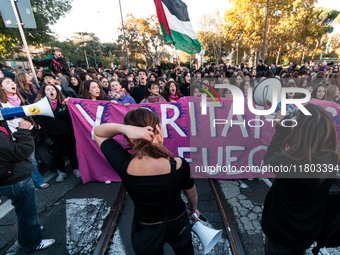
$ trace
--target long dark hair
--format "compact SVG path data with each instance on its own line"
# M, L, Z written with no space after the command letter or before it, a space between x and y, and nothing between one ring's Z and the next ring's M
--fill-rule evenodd
M181 82L183 86L188 87L190 86L190 81L188 84L185 79L185 78L189 72L190 75L190 72L188 71L184 71L181 77Z
M91 82L92 84L92 82L97 83L100 89L100 93L97 99L95 100L104 100L106 96L106 94L103 89L101 84L98 81L94 80L88 80L82 83L82 90L80 96L80 98L87 99L91 99L91 96L89 92Z
M336 162L339 162L340 158L340 154L337 150L337 133L331 116L322 106L311 104L303 105L312 115L304 115L300 110L295 117L298 124L292 130L283 144L289 144L290 148L286 153L282 148L283 153L287 155L291 159L299 163L305 163L312 164L312 158L316 156L317 153L322 152L331 152Z
M7 79L14 81L11 78L7 77L3 77L1 78L0 79L0 102L3 103L7 103L8 101L8 99L3 89L1 89L3 81ZM16 90L16 95L20 98L21 102L21 105L24 105L24 101L25 102L18 90L18 87Z
M314 85L314 88L312 93L311 96L312 100L313 98L317 99L316 98L317 91L319 87L324 87L324 88L326 92L326 87L323 83L319 83L319 84ZM325 95L324 97L321 99L324 99Z
M59 104L63 104L61 103L63 102L65 98L61 91L54 85L50 84L44 84L40 89L35 101L35 102L39 101L45 97L46 96L45 92L45 88L48 86L50 86L54 87L54 90L55 88L57 94L56 99L57 99Z
M150 142L142 139L135 139L131 141L125 136L126 140L127 138L128 145L132 147L134 151L134 156L138 156L139 159L147 155L154 158L168 158L172 153L167 150L162 144ZM123 122L126 125L130 125L140 127L152 126L154 133L157 125L161 125L158 115L147 108L141 107L142 108L137 108L129 111L125 116Z
M15 80L14 81L18 86L19 87L27 94L31 95L33 91L33 93L37 93L36 89L33 83L29 84L27 82L26 78L26 74L24 71L23 73L19 73L15 76Z
M123 89L124 87L128 94L129 93L131 96L132 91L130 91L128 87L129 83L130 82L126 79L122 79L120 83Z
M176 85L176 93L178 97L178 98L183 97L183 96L180 91L178 84L173 80L169 80L169 81L165 83L163 93L164 100L165 98L169 103L170 94L171 96L170 92L169 87L170 89L170 84L173 83Z
M69 86L70 87L77 93L75 94L78 94L80 89L81 83L82 82L78 76L74 75L72 75L70 79ZM78 81L78 85L76 86L75 86L71 83L71 79L74 78Z

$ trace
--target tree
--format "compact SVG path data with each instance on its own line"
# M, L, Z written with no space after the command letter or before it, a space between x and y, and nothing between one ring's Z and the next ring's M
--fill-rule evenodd
M85 52L86 52L89 64L89 66L92 66L97 68L102 66L102 64L101 57L102 59L101 44L99 39L94 33L84 32L75 32L73 38L72 36L74 43L75 43L82 53L84 56Z
M296 57L303 58L313 49L317 49L321 42L322 36L331 30L335 21L339 19L335 11L325 12L324 14L314 7L316 0L278 0L269 2L268 24L267 31L266 54L266 60L274 60L279 61L280 55L284 54L287 59ZM247 55L254 56L253 63L255 63L257 58L261 56L265 23L266 1L262 0L230 0L232 8L226 11L224 19L226 24L224 25L226 38L235 42L238 40L244 48Z
M71 10L71 0L30 0L37 28L38 29L24 29L25 36L28 44L33 45L38 45L44 43L49 42L54 39L53 34L49 27L51 25L55 24L57 20ZM17 52L21 44L22 44L20 35L18 29L6 28L0 14L0 58L5 58L10 56Z
M328 52L327 57L338 58L340 55L340 34L338 33L334 33L330 39L329 38L328 44L328 48L327 46Z
M318 36L316 39L316 44L312 59L314 59L316 52L322 41L323 36L328 33L332 33L334 29L332 25L338 23L340 23L340 11L319 7L314 7L313 17L319 25L320 27L318 32Z
M212 14L203 15L199 22L199 30L197 33L199 40L203 46L205 50L205 54L211 61L214 60L217 64L219 61L223 56L226 56L228 51L226 38L223 29L223 20L218 11L216 13Z
M129 51L129 58L130 62L139 62L143 61L147 65L151 65L154 59L162 59L167 56L167 52L165 46L166 45L157 17L154 15L149 15L144 18L135 18L132 14L128 14L127 19L125 23L125 28L128 51ZM117 42L123 49L121 50L125 52L125 46L124 41L123 30L121 26L118 30L119 36Z

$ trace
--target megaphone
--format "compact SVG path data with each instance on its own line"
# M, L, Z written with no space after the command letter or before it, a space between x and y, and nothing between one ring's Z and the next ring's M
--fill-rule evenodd
M1 109L0 114L0 120L10 120L16 118L28 116L32 116L39 115L46 116L54 118L54 116L52 108L50 103L47 97L44 97L43 99L33 104L29 105L10 108L5 108Z
M203 246L203 250L204 254L208 254L213 248L221 237L222 233L222 230L217 230L207 227L200 222L200 220L197 220L192 226L192 230L199 238Z

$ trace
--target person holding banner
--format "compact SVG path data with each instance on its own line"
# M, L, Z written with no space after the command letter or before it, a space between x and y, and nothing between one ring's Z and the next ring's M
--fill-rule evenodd
M290 171L274 171L276 178L266 197L262 217L262 228L266 236L265 243L265 255L271 255L278 254L282 255L303 254L316 241L318 246L312 251L316 255L321 247L335 247L340 245L340 193L330 193L329 191L334 181L340 159L340 155L338 147L336 130L331 116L323 107L312 104L308 104L304 106L311 115L305 115L299 110L296 116L297 125L292 128L281 126L286 116L281 116L280 110L276 117L276 131L264 157L264 163L270 167L278 169L283 166L294 170ZM322 171L318 171L318 166L323 167Z
M60 90L54 85L50 84L47 84L42 86L37 97L36 102L47 96L52 107L55 118L51 118L46 116L37 116L38 121L41 126L42 136L46 145L51 146L54 158L58 167L58 176L55 181L59 183L64 181L67 176L64 159L64 155L68 156L73 170L73 174L80 179L80 175L78 167L78 159L76 153L76 142L74 136L70 114L63 102L69 102L64 97Z
M159 86L157 81L148 81L146 85L145 92L145 98L140 102L143 103L156 103L167 102L162 96L159 92L160 91Z
M176 254L194 254L191 239L191 229L189 221L189 216L194 222L198 219L193 216L195 212L199 218L200 214L197 209L198 199L194 181L190 176L190 168L187 162L182 158L171 158L170 153L163 145L163 130L158 115L147 108L141 107L129 111L124 118L124 124L109 123L100 125L94 128L94 138L110 165L119 175L135 206L135 213L133 221L132 242L134 250L137 254L163 254L163 246L166 242L171 245ZM133 155L125 149L113 137L122 133L133 150ZM187 214L185 203L181 197L181 189L189 201L189 210ZM144 243L133 237L138 234L143 239ZM162 231L156 232L163 227L169 230L168 234ZM150 242L154 238L154 243Z
M112 79L111 81L110 79L110 84L108 94L108 98L111 99L111 103L115 104L119 104L123 105L127 107L131 104L136 104L135 100L128 94L125 88L123 88L118 80Z

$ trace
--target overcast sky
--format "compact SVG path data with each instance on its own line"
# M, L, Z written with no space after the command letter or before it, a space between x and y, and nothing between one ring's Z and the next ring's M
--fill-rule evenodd
M61 41L71 37L74 32L93 32L98 36L101 42L114 42L117 38L117 29L120 25L121 19L118 0L73 0L72 5L72 10L65 17L60 19L55 25L51 26L52 31L56 33ZM198 23L201 16L205 14L212 13L218 10L222 13L230 7L227 0L212 0L206 1L198 0L182 0L187 4L188 8L189 16L195 30L196 32L198 29ZM143 17L147 14L157 14L153 0L121 0L124 21L126 18L126 14L132 13L135 17ZM322 0L316 5L318 6L328 8L332 8L340 10L340 0ZM334 32L340 33L340 25L337 25Z

